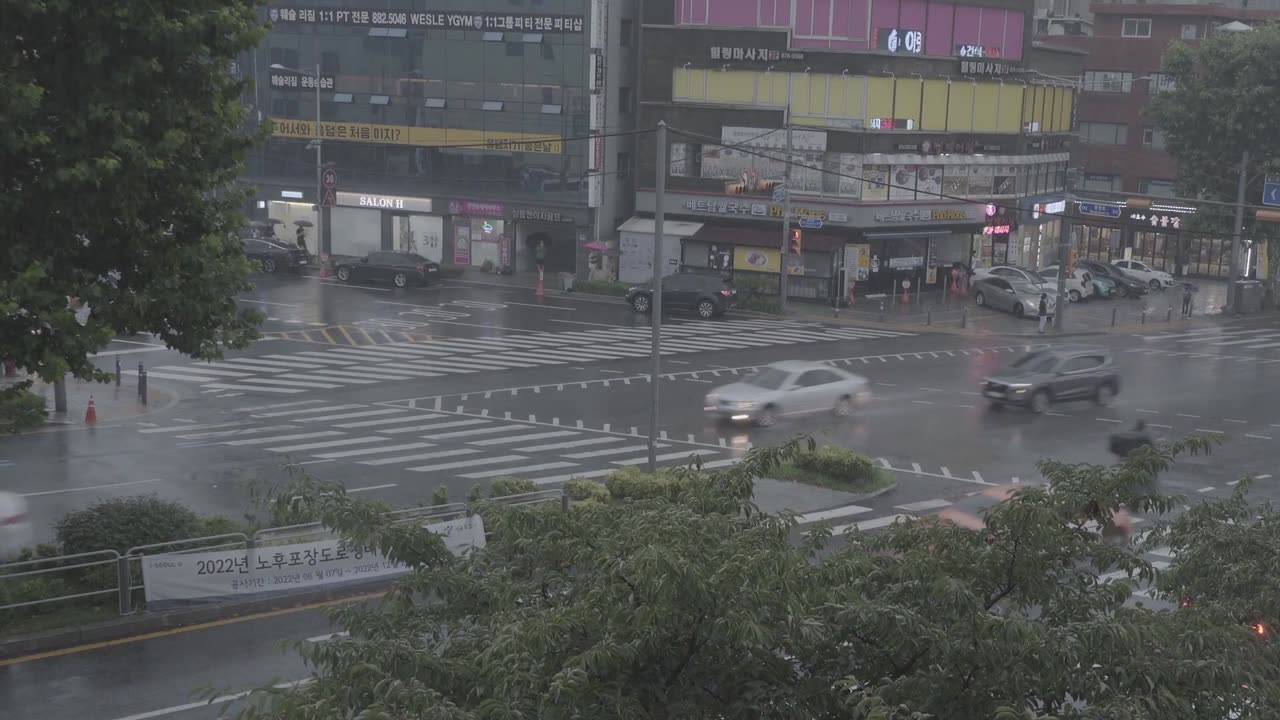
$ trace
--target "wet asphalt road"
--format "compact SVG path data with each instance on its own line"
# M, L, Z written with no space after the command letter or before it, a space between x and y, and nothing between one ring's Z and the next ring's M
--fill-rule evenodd
M153 383L176 396L178 403L132 419L100 418L99 427L0 439L0 488L28 494L37 527L46 538L57 516L102 497L150 492L186 503L200 512L238 516L250 510L249 485L281 480L285 463L302 463L309 472L393 503L418 503L442 483L454 498L502 473L529 477L552 489L569 474L604 472L643 457L649 404L646 321L616 302L552 294L539 301L529 290L457 283L424 289L362 288L304 278L264 278L247 302L268 314L264 330L275 337L230 355L222 366L200 364L131 342L114 344L100 360L107 367L118 357L147 363ZM746 446L771 444L801 432L884 459L901 481L897 488L833 523L929 512L990 482L1034 481L1041 458L1106 463L1106 436L1142 417L1159 436L1176 437L1195 431L1223 435L1228 444L1209 458L1189 458L1167 477L1168 488L1195 497L1221 497L1241 475L1267 476L1255 483L1255 494L1279 500L1280 414L1271 400L1280 375L1280 348L1267 348L1280 328L1263 319L1201 333L1168 331L1072 338L1112 350L1125 384L1112 408L1073 402L1041 417L1017 410L990 412L976 395L978 380L1026 352L1027 339L989 335L950 335L769 321L733 315L711 323L677 315L669 319L660 391L661 454L670 465L697 453L708 462L731 462ZM29 718L98 717L117 719L217 717L218 708L186 707L193 687L241 689L306 677L298 659L273 647L278 639L304 640L327 630L322 613L309 611L97 650L0 667L0 708L23 708ZM832 360L872 381L873 397L849 419L817 415L784 418L775 428L732 427L704 417L704 395L749 368L783 359ZM830 507L832 498L795 488L772 504L805 512Z

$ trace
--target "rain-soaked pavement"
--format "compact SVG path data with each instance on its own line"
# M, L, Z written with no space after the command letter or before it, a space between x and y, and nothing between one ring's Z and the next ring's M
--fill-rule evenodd
M456 282L420 289L349 285L306 277L270 277L245 301L265 312L267 339L218 363L198 363L149 346L144 335L113 344L100 358L102 366L145 364L156 401L145 414L100 415L98 425L0 439L0 489L27 494L38 533L47 539L58 516L102 497L147 493L182 501L201 513L238 516L249 510L250 485L280 480L284 463L298 463L315 475L392 503L417 504L443 484L454 498L502 474L527 477L551 489L573 474L595 475L644 461L649 402L647 319L610 300ZM1167 489L1197 497L1221 497L1241 475L1259 476L1254 493L1275 499L1280 416L1272 397L1280 375L1280 327L1266 317L1223 326L1043 339L989 334L934 334L871 323L857 326L732 315L710 322L675 314L664 332L659 456L666 465L685 462L692 454L724 467L749 446L768 445L802 431L881 459L901 481L895 490L871 501L857 520L932 512L988 483L1036 481L1041 458L1106 463L1106 436L1143 418L1157 436L1177 437L1193 432L1223 435L1228 444L1209 458L1190 458L1167 477ZM306 677L296 657L271 648L277 638L304 640L326 632L323 614L309 611L0 667L0 708L22 708L25 718L104 717L216 718L219 708L187 707L193 687L211 686L235 692L257 685ZM726 426L704 417L704 395L754 367L783 359L824 360L869 379L873 396L848 419L822 414L785 417L772 429ZM978 381L1041 342L1097 345L1112 352L1124 382L1112 407L1072 402L1039 417L1018 410L991 412L977 395ZM832 496L795 489L769 497L770 509L819 510L833 506Z

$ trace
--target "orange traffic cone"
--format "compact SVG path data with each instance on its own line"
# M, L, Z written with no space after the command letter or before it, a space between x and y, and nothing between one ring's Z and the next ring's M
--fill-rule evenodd
M95 403L91 395L86 411L85 418L85 423L90 424L96 423L97 419Z

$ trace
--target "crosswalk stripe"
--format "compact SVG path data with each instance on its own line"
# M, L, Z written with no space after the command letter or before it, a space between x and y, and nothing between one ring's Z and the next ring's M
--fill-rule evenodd
M623 454L648 450L648 444L643 445L635 445L626 447L582 452L569 454L564 456L573 459L583 459L613 455ZM665 444L658 444L656 448L664 448L670 446Z
M559 469L575 466L575 463L567 462L551 462L529 466L522 466L519 470L520 473L548 470ZM471 479L480 479L512 474L510 469L502 469L500 470L490 470L478 472L460 474L460 477Z
M153 371L147 371L148 378L156 378L181 381L185 382L204 383L214 382L218 379L207 376L190 375L173 373L168 373ZM137 376L137 371L131 370L127 370L122 373L127 376Z
M848 505L821 511L812 512L797 516L795 521L799 524L810 524L848 516L864 514L872 511L873 508L856 505Z
M342 410L361 408L366 406L357 404L343 404L345 405L328 406L316 408L295 409L265 413L258 413L251 416L258 418L263 418L282 417L296 415L303 415Z
M521 442L559 437L574 436L580 434L573 431L552 431L532 434L523 434L515 437L493 438L475 441L472 441L468 444L480 446L487 446ZM528 429L537 429L530 426Z
M486 425L491 422L487 420L474 419L470 420L464 420L442 423L437 423L390 429L382 429L377 431L386 434L397 434L410 432L429 431L446 428L479 425Z
M294 374L289 377L311 380L349 384L362 385L375 384L380 381L376 379L345 377L337 377L311 373L305 374ZM398 379L409 379L407 378L395 378Z
M205 424L197 424L170 426L150 428L143 428L139 432L143 434L168 433L194 430L224 428L229 427L238 427L244 424L240 422L233 422L231 423Z
M527 351L521 351L505 354L486 356L491 359L502 360L516 360L537 365L560 365L565 364L564 360L535 357L531 356Z
M432 358L431 360L413 361L407 364L409 367L443 372L464 374L476 372L476 369L468 367L464 362L459 359L454 359L450 362L443 362Z
M1218 347L1240 345L1250 343L1256 343L1262 340L1273 340L1278 337L1280 337L1280 333L1276 333L1272 332L1264 335L1258 335L1254 337L1243 339L1238 339L1220 342L1208 343L1212 346Z
M300 422L314 422L336 420L342 420L354 418L379 416L395 413L404 414L405 408L382 408L384 409L363 410L355 412L343 413L333 415L315 416L311 416L296 419Z
M683 451L679 452L656 455L655 461L660 461L673 460L678 459L692 461L693 455L706 456L719 454L718 451ZM648 457L640 457L611 461L613 464L623 466L638 465L648 462Z
M497 432L509 432L513 428L505 426L501 426L478 428L432 435L424 435L424 439L448 439L481 435L488 435Z
M304 388L296 388L270 387L250 385L242 385L222 383L208 383L202 386L211 390L234 391L243 391L260 392L280 394L295 394L305 392Z
M367 448L326 453L317 453L315 457L330 459L334 459L382 453L421 449L434 446L429 443L408 443L398 445Z
M951 502L940 498L932 499L895 506L898 509L910 512L922 512L951 506Z
M319 357L308 357L305 359L307 363L316 363L328 365L336 365L349 366L358 362L354 359L321 358ZM294 357L287 355L267 355L268 358L289 358Z
M257 358L235 358L208 363L216 367L225 367L235 369L251 369L257 371L280 372L290 369L315 369L321 367L320 363L287 362L261 359Z
M411 462L463 455L472 455L480 452L479 450L467 448L457 448L453 449L424 453L371 460L357 461L363 465L378 466Z
M341 386L329 383L310 382L272 378L243 378L237 382L257 384L272 386L297 387L319 389L333 389Z
M1277 348L1275 347L1280 347L1280 341L1275 343L1267 343L1259 345L1249 345L1241 349L1255 350Z
M482 465L488 465L525 460L527 456L515 455L504 455L506 456L487 457L461 461L406 468L409 472L428 472L472 467Z
M444 373L433 372L414 368L407 368L402 365L397 365L390 371L403 375L409 375L415 377L443 377Z
M388 354L399 358L412 359L422 357L424 353L419 351L395 345L376 345L376 352L380 354Z
M315 438L339 436L344 433L334 431L322 431L318 432L293 434L282 436L278 436L263 438L255 438L242 440L224 441L222 444L234 446L259 445L273 442L297 440L311 439Z
M528 478L529 481L541 486L556 483L562 483L575 478L588 479L606 476L617 471L613 469L603 469L601 470L593 470L570 474L553 476L538 478Z
M226 377L235 378L240 378L250 376L243 372L237 372L220 369L208 368L200 366L159 366L154 370L165 371L187 372L196 373L202 375L210 375L212 380L220 380Z
M225 430L179 435L179 438L191 440L200 440L260 434L266 432L278 432L284 430L299 430L300 426L289 424L283 425L242 427L234 430Z
M351 378L362 379L369 378L393 380L403 380L412 379L413 375L396 373L394 370L372 369L361 367L338 369L324 368L306 373L305 376L318 376L322 375L333 378Z
M739 457L718 460L702 463L701 469L706 470L715 469L739 464L743 458Z
M355 428L372 427L383 425L397 424L412 420L414 421L434 419L448 416L437 414L415 414L398 417L336 424L335 427L347 429Z
M873 530L889 526L900 519L905 520L913 519L911 515L903 514L896 514L896 515L881 517L834 527L830 530L835 537L841 535L851 528L863 531Z
M550 450L569 449L579 447L618 442L624 439L620 437L597 437L570 441L517 448L513 449L518 452L536 452Z
M478 358L457 358L462 361L467 365L497 370L515 368L524 368L531 367L531 364L527 362L514 360L499 360L490 355L485 355L482 359Z
M393 348L415 354L421 356L436 356L447 355L448 353L430 348L428 343L420 342L412 343L394 343L387 345L381 345L378 347L387 348Z
M385 442L387 438L371 436L367 437L350 438L338 440L327 440L325 441L280 447L270 447L265 449L275 452L293 452L360 444L366 444L374 442Z
M354 359L373 360L384 362L401 360L405 359L403 355L397 353L377 352L365 350L357 350L342 348L323 351L327 356L343 358L349 357Z

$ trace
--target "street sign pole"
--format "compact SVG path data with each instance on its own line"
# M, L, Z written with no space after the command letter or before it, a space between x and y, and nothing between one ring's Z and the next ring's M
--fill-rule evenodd
M1249 150L1243 151L1240 163L1234 223L1229 262L1229 272L1227 294L1227 311L1234 313L1236 305L1236 284L1239 273L1239 257L1247 180L1247 170L1249 159Z
M789 222L791 211L790 195L792 148L792 131L787 117L786 140L786 149L784 171L784 186L782 236L780 254L779 307L782 314L786 313L789 269L788 265L789 253Z
M316 223L317 239L316 244L318 256L326 253L324 238L324 214L323 177L321 122L321 66L318 62L315 67L315 129L316 173L317 189L316 204L317 216Z
M656 133L657 152L654 218L653 273L650 309L652 324L650 370L651 399L647 447L648 453L648 468L650 473L657 473L657 441L658 437L660 386L660 345L662 298L664 222L665 218L664 209L666 177L668 171L667 124L659 122Z

